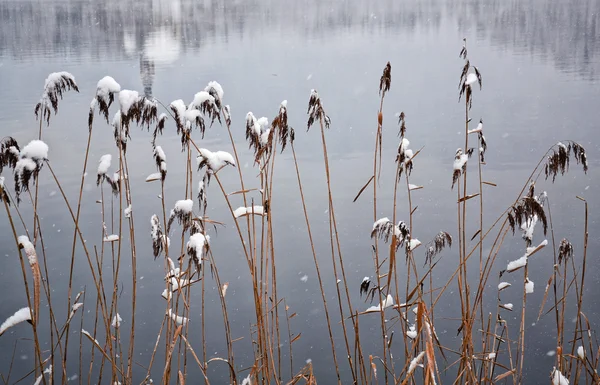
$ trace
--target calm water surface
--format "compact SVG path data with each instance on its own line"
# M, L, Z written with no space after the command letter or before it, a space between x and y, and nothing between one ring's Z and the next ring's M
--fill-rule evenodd
M499 187L486 189L485 223L490 224L516 197L527 176L548 147L559 140L574 139L587 148L591 168L586 176L576 167L554 184L541 183L537 189L548 190L557 238L567 237L581 250L583 206L574 196L584 196L590 201L590 261L585 312L590 319L600 319L600 304L592 294L600 289L598 225L598 138L600 87L600 2L589 0L520 2L516 0L456 1L265 0L243 1L0 1L0 132L24 143L37 137L38 124L32 113L48 73L65 69L76 76L81 94L68 92L43 135L50 148L50 159L72 203L76 201L87 136L87 112L98 79L111 74L124 88L148 92L165 103L181 98L187 102L212 79L224 86L226 103L231 105L234 135L248 184L257 184L251 156L244 143L244 117L249 110L258 116L275 117L280 102L287 98L291 125L297 128L297 148L314 234L327 234L327 200L319 134L305 131L305 110L311 88L317 88L333 125L328 134L334 195L347 271L355 308L367 307L358 296L359 281L366 275L373 276L371 245L372 206L369 189L356 204L351 201L371 173L379 78L387 60L392 64L392 88L384 104L384 165L380 185L379 216L391 216L397 138L396 113L405 111L412 147L424 147L416 162L411 182L426 186L413 194L415 235L425 243L442 229L455 234L455 194L450 191L453 155L464 139L463 108L458 102L457 85L463 62L458 58L462 37L468 38L470 60L483 72L483 92L475 92L472 118L483 118L489 147L483 175ZM304 333L294 345L294 371L311 358L319 381L330 384L334 376L323 310L302 214L291 154L278 157L273 207L278 265L279 294L298 315L292 322L293 333ZM161 209L157 186L142 183L154 169L148 133L135 130L128 149L138 244L138 284L136 361L146 366L163 316L163 265L152 258L148 218ZM240 370L252 364L249 326L253 317L247 269L227 208L215 185L211 186L209 216L227 223L211 240L222 280L230 282L227 300L234 338L241 337L236 363ZM44 171L40 181L41 214L55 310L65 314L65 292L73 227L56 187ZM545 354L555 346L551 317L536 320L545 282L552 270L551 251L546 250L530 264L530 277L536 284L536 292L528 297L527 332L527 383L544 382L555 361ZM18 258L5 214L0 215L0 320L26 304ZM100 243L100 208L94 202L101 197L92 173L101 154L116 153L110 127L97 118L90 155L91 172L85 187L81 226L90 245ZM20 326L0 338L0 373L7 374L16 340L16 359L11 379L17 379L31 369L33 358L27 327ZM165 195L168 204L183 198L185 164L172 122L158 142L169 156L169 183ZM206 310L209 356L226 356L220 309L212 280ZM436 311L436 329L446 344L456 344L458 294L453 287ZM327 236L316 238L329 303L335 303L335 282L329 260ZM360 322L366 352L377 354L380 321L374 315ZM229 150L231 146L223 128L215 124L200 143L207 148ZM456 267L456 249L446 252L433 277L441 287ZM507 240L496 270L522 253L523 242L518 236ZM93 290L83 254L79 249L75 288ZM192 304L192 334L199 345L200 296ZM130 279L124 277L120 312L127 326ZM239 188L234 169L220 173L229 192ZM398 218L408 218L404 192L400 194ZM68 374L77 374L77 349L73 349ZM495 306L495 279L490 279L489 304ZM30 204L21 205L25 219L31 218ZM142 378L146 370L136 366L135 375ZM83 326L91 328L89 311ZM226 375L217 367L213 376Z

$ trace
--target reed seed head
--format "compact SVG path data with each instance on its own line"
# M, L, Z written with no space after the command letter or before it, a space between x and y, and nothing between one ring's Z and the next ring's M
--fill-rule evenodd
M391 84L391 65L388 61L383 71L383 73L380 79L379 92L380 95L385 94L385 92L389 91Z
M37 119L46 120L48 126L49 124L52 109L56 115L58 111L58 100L63 98L63 93L72 89L79 92L74 76L68 72L63 71L49 74L45 82L44 89L40 101L35 105L34 113Z

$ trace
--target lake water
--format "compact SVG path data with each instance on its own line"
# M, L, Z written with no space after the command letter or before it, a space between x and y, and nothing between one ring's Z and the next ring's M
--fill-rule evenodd
M499 187L486 189L485 221L489 225L513 201L535 164L553 143L571 138L586 147L591 168L586 176L573 162L569 174L537 186L549 194L557 239L570 238L578 252L582 252L583 206L574 196L584 196L590 203L589 266L584 311L591 320L600 319L600 303L593 295L600 287L598 222L600 90L600 3L595 0L548 1L488 0L483 1L305 0L165 1L0 0L0 136L14 136L22 145L38 136L38 126L33 113L48 73L65 70L75 74L81 93L67 92L43 137L50 147L50 160L72 203L76 202L87 137L87 113L98 79L111 74L124 88L150 92L165 104L180 98L187 102L211 80L220 81L232 111L232 128L248 186L257 187L251 154L244 142L246 112L273 118L282 100L288 100L290 123L297 131L297 149L314 234L328 234L327 195L319 134L314 129L307 133L305 110L311 88L317 88L333 124L327 134L335 204L354 307L368 307L358 296L361 277L374 275L371 248L372 205L370 188L355 204L353 198L372 173L373 144L377 121L379 77L387 61L392 63L392 86L384 105L384 162L380 185L379 216L391 217L397 138L396 112L406 112L409 138L414 149L424 146L410 180L426 188L413 193L415 236L426 242L442 229L456 235L456 194L450 190L454 153L464 143L464 106L458 103L457 86L463 63L458 57L463 37L467 37L470 61L483 73L483 90L474 92L473 121L483 118L488 149L484 176ZM322 305L304 223L291 152L278 159L273 207L278 267L279 294L298 315L292 322L293 332L303 335L294 345L295 372L310 358L320 383L333 383L335 378ZM148 218L160 210L159 187L142 183L155 170L148 133L134 128L128 149L138 244L138 282L136 362L147 365L164 312L162 263L152 257ZM252 365L250 327L253 317L247 268L231 218L216 185L211 185L209 217L227 223L210 242L223 280L230 283L227 299L234 338L243 337L236 359L239 370ZM56 186L45 169L40 180L40 211L54 301L59 314L66 314L66 286L73 226ZM528 297L526 383L545 382L556 359L546 354L556 347L552 316L536 320L544 285L552 269L552 250L546 250L530 265L530 278L537 284L535 293ZM96 117L90 157L90 173L85 186L81 226L89 245L100 243L99 191L95 185L94 167L102 154L116 154L111 128ZM0 320L26 304L17 252L4 210L0 218ZM168 204L183 198L184 160L172 120L159 142L169 157ZM451 290L436 311L436 329L445 343L456 343L458 295ZM206 312L208 356L226 356L218 299L213 290ZM7 374L16 340L32 336L23 324L0 338L0 373ZM335 303L335 283L330 262L327 236L318 236L316 241L329 303ZM12 381L31 370L33 358L30 340L18 340ZM231 150L225 128L215 124L199 142L205 148ZM447 251L435 272L435 282L442 286L457 266L457 248ZM380 338L378 316L360 321L367 354L378 353L369 338ZM521 255L523 243L518 235L507 240L495 270ZM93 291L84 255L79 251L74 289ZM228 192L240 188L234 169L221 171ZM200 328L200 297L192 304L191 325ZM130 266L123 266L123 304L127 304ZM398 218L408 218L404 192L399 195ZM69 377L78 371L76 346L67 369ZM31 206L26 199L20 207L31 228ZM490 302L495 305L495 279L490 280ZM125 307L119 310L126 325L131 312ZM142 379L146 370L137 365L133 372ZM217 368L213 376L224 376Z

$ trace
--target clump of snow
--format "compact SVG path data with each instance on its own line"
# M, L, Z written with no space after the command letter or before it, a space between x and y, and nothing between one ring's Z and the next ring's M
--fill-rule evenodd
M31 312L29 307L24 307L19 310L11 316L4 321L0 327L0 336L8 329L22 322L27 321L31 321Z
M189 319L188 318L176 315L170 308L167 312L167 315L179 326L183 325L185 326L189 321Z
M496 358L496 354L495 352L491 352L493 353L489 353L487 356L487 359L492 360Z
M584 360L585 356L585 352L583 346L580 345L577 350L577 354L580 359Z
M106 154L102 156L101 157L99 163L97 172L98 176L102 176L106 174L111 164L112 157L110 154Z
M30 265L36 264L37 262L37 256L35 248L26 235L23 235L18 237L18 241L19 247L23 248L24 249Z
M534 292L534 282L532 281L527 277L525 283L525 291L528 295L529 294Z
M508 303L501 305L501 307L507 310L512 311L513 309L513 304L511 303Z
M120 84L115 81L111 76L106 76L98 81L97 85L96 96L106 101L110 94L120 93L121 89Z
M123 90L119 92L119 100L121 113L124 115L128 115L130 109L133 105L139 101L139 94L137 91L127 90Z
M462 170L468 160L468 155L466 154L462 154L455 158L453 165L453 169L456 171Z
M511 284L507 282L501 282L498 286L498 291L501 291L511 286Z
M109 235L104 238L103 241L106 242L115 242L119 240L119 236L115 234L111 235Z
M424 187L422 186L421 186L413 184L409 184L409 190L416 190L421 189Z
M569 380L559 371L554 367L551 376L553 385L569 385Z
M193 200L189 199L185 199L187 200L179 200L176 202L173 210L178 213L185 213L187 214L192 213L193 207Z
M415 249L419 246L421 245L421 241L420 241L417 239L411 239L409 243L408 249L411 251Z
M407 376L409 375L415 370L419 363L423 358L425 354L425 351L421 351L416 357L411 360L407 374Z
M469 73L467 76L465 83L466 85L470 86L478 82L478 79L475 73Z
M532 247L527 247L526 250L526 255L529 256L533 255L535 253L546 246L547 246L548 242L548 241L546 238L545 240L541 242L538 246Z
M164 289L161 295L162 297L168 301L172 298L172 292L167 290L168 289Z
M124 214L125 218L130 218L132 211L132 206L130 203L126 209L125 207Z
M233 213L235 218L241 217L242 216L254 214L257 215L264 215L264 207L262 206L253 206L249 207L240 207L236 209Z
M222 101L224 95L224 91L221 85L216 81L210 81L205 89L206 92L210 92L213 88L216 93L218 97L219 101Z
M236 166L235 161L233 157L230 153L223 151L219 151L213 152L208 150L204 148L199 148L199 156L197 157L198 167L200 169L206 166L212 173L216 173L224 167L228 165Z
M377 312L384 310L389 307L393 306L394 302L392 295L388 294L386 298L382 300L380 304L373 306L369 307L364 313Z
M529 256L525 255L524 256L516 260L514 260L508 263L507 268L507 272L512 272L524 267L527 265L528 257Z
M414 325L411 325L407 331L406 332L407 337L408 337L413 340L416 339L418 333L417 332Z
M150 182L160 180L162 179L162 177L161 173L152 173L146 177L145 182Z
M31 159L35 161L40 162L48 159L48 153L49 149L47 144L40 140L31 140L21 151L21 157Z
M120 326L122 319L118 313L113 317L113 319L111 325L113 328L118 329Z
M303 282L306 283L308 280L308 275L304 275L299 279Z
M166 161L166 156L164 151L161 146L156 146L154 150L154 153L157 158L161 161Z
M31 159L27 158L21 158L17 163L15 167L15 174L20 175L21 175L25 172L27 172L31 173L35 171L37 167L37 166L36 162Z

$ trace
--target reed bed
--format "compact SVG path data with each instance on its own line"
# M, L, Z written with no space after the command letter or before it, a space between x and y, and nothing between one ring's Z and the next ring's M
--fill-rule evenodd
M577 164L584 173L589 166L585 150L580 144L567 140L550 146L518 190L507 187L506 194L514 194L514 202L493 221L485 221L485 190L500 187L485 177L487 143L482 117L472 117L471 109L483 87L483 72L470 62L465 39L459 57L458 107L464 110L464 142L458 143L448 180L448 192L456 195L456 228L433 231L416 227L413 195L424 187L412 183L413 173L420 173L419 160L427 150L410 128L409 111L398 114L397 134L384 125L386 95L394 91L391 62L385 65L380 79L374 143L372 173L357 192L354 204L372 204L373 217L360 225L371 230L372 267L361 282L350 281L334 198L335 185L327 145L328 129L336 124L326 111L326 102L315 89L309 94L305 118L300 107L281 102L271 120L248 112L245 122L233 122L221 85L213 80L187 104L181 99L169 103L122 88L111 76L99 80L90 102L87 145L77 195L68 195L53 168L52 151L43 141L43 125L50 126L63 97L79 90L74 76L66 71L49 74L34 112L39 124L38 136L26 145L6 136L0 143L0 173L12 176L0 179L0 195L7 225L14 238L13 258L19 258L27 302L0 326L0 335L12 329L33 341L33 360L29 374L16 380L12 374L14 360L0 367L2 380L8 384L23 381L48 384L73 380L67 371L76 350L79 383L146 384L223 383L215 368L233 384L316 384L315 365L328 365L330 375L320 381L357 384L522 383L527 366L526 313L552 319L556 353L554 367L547 367L547 380L554 384L600 383L597 371L600 349L584 304L588 243L589 214L587 201L581 196L582 240L567 240L554 230L550 203L552 184ZM283 263L272 218L286 214L274 211L274 202L287 199L277 191L276 173L293 173L302 207L290 207L301 212L305 239L310 248L328 339L323 341L323 350L331 353L331 362L324 359L303 362L295 361L294 346L308 330L293 330L295 314L278 290L278 268ZM64 243L69 259L68 278L51 285L42 224L38 181L46 173L59 191L72 229ZM224 261L212 248L218 231L234 232L239 244L249 281L252 312L243 319L231 319L227 294L230 278L219 273ZM297 135L310 135L322 152L323 197L327 196L327 234L315 234L305 198L302 169L294 142ZM164 277L164 291L154 294L164 313L164 318L143 321L157 332L151 353L138 362L140 320L136 316L140 286L137 263L154 263ZM147 176L145 186L131 185L128 145L134 137L147 137L156 172ZM459 295L460 319L456 320L458 338L436 332L437 323L447 323L435 310L453 291ZM86 174L95 172L99 212L96 218L82 218L82 199ZM549 263L536 258L539 252L552 256L552 272L545 285L529 279L529 264ZM134 190L150 189L160 197L153 213L137 213ZM92 160L93 135L106 135L106 124L112 129L114 151ZM216 126L223 126L231 142L224 148L205 148L204 140ZM500 260L508 239L522 235L522 253L506 266ZM164 132L177 132L182 152L166 154L161 144ZM184 180L172 182L168 162L179 156L185 163ZM242 368L236 353L243 338L251 345L251 365ZM83 292L74 292L74 274L79 269L87 269L91 279ZM207 303L218 301L222 325L206 324ZM208 217L212 201L218 198L225 202L229 215L220 219ZM441 271L437 266L450 249L458 256L453 271ZM221 332L225 348L223 356L214 356L209 336ZM100 223L100 235L83 234L80 223L91 220ZM384 141L398 141L397 152L391 157L382 150ZM151 244L154 259L138 255L138 244ZM232 323L250 324L247 336L233 334ZM535 289L544 291L542 303L531 305L528 296ZM283 169L278 161L284 152L293 159L293 170ZM394 167L393 181L381 182L383 167ZM222 174L237 175L238 187L223 184ZM245 128L246 143L235 142L233 132ZM248 146L253 158L240 159L239 146ZM174 182L185 187L173 197L167 187ZM521 301L507 304L501 299L510 291ZM391 207L382 204L381 194L393 194ZM317 237L327 239L327 249L317 249ZM325 292L329 281L336 282L334 296ZM291 125L291 119L307 123L297 131ZM378 328L377 332L364 328L365 323ZM418 240L417 233L431 238ZM128 309L124 318L118 310ZM29 322L30 330L19 324Z

